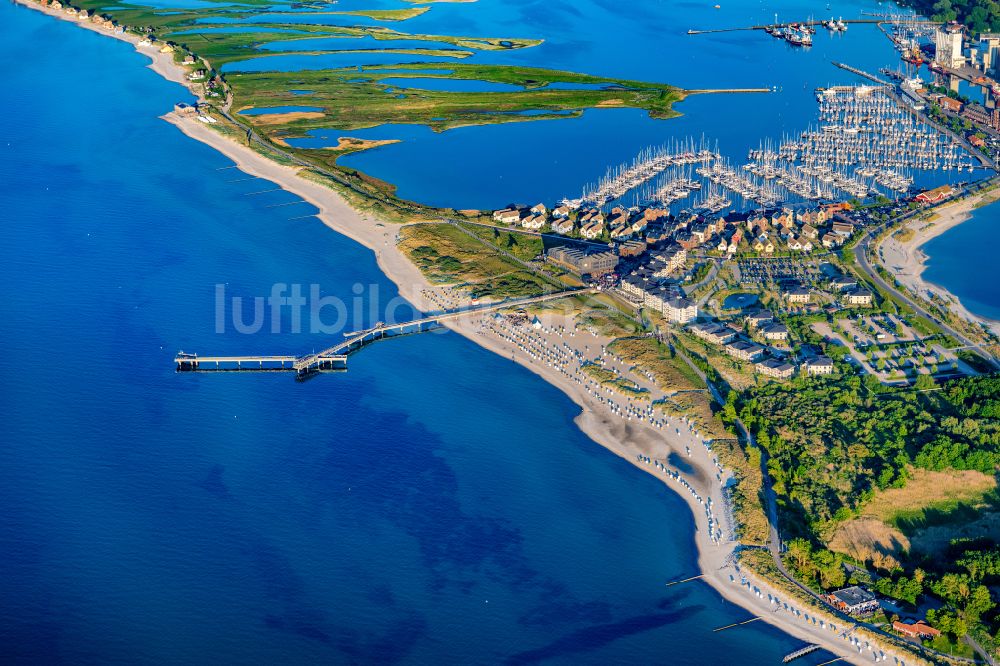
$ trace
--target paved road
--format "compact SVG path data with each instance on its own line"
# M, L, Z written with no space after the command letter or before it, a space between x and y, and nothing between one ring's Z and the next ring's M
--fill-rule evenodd
M872 250L872 240L886 228L896 223L905 221L924 211L919 208L915 211L910 211L894 219L868 229L860 241L855 247L853 252L858 265L874 283L897 298L920 315L933 322L948 334L967 347L975 350L993 365L996 369L1000 370L1000 363L987 351L979 345L960 333L932 314L908 295L887 282L874 268L868 258ZM1000 177L995 177L985 181L973 189L977 190L1000 181ZM953 201L962 197L975 190L966 188L947 201Z

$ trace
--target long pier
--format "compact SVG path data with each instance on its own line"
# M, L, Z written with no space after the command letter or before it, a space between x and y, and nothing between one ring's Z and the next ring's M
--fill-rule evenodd
M467 316L538 303L582 294L597 293L595 289L577 288L521 299L509 299L472 308L449 311L402 323L389 324L381 322L370 328L345 334L344 340L321 351L299 356L287 355L259 355L201 356L192 353L180 352L174 357L177 372L294 372L301 380L320 372L346 371L348 356L371 343L385 338L424 332L438 327L444 322Z
M832 64L837 67L867 79L875 83L892 88L892 84L881 79L876 76L865 71L840 62L831 61Z

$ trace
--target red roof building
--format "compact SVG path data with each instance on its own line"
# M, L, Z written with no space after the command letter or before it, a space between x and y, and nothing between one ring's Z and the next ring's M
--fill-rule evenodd
M922 620L912 623L906 623L899 621L893 622L893 629L903 635L908 637L923 638L935 638L940 635L940 631L932 627Z

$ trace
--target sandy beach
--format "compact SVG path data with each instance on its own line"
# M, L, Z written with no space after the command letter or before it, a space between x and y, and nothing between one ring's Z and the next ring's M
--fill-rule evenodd
M541 325L508 328L493 317L469 317L466 321L448 323L450 328L483 347L519 363L561 390L582 409L575 422L590 438L637 467L661 479L687 502L693 514L699 567L705 581L733 603L804 642L818 644L850 663L873 663L878 654L894 663L922 663L910 654L905 656L861 630L845 635L847 627L830 613L812 611L733 565L736 545L723 491L729 473L719 467L709 446L683 419L647 413L649 400L663 395L652 384L605 354L602 360L650 392L647 398L630 398L595 387L580 371L580 359L595 357L610 340L579 329L565 315L547 314L540 316ZM317 217L331 229L350 238L372 251L382 272L399 287L400 294L421 311L433 311L462 301L450 289L432 285L397 247L396 240L401 225L383 222L353 209L336 191L298 176L299 169L278 164L215 131L194 116L168 112L162 117L190 138L200 141L230 158L245 173L268 180L319 208ZM17 2L105 35L126 41L152 60L150 67L164 78L187 86L184 69L174 63L172 55L160 53L155 47L138 47L138 37L111 31L24 0ZM912 284L920 288L920 261L915 252L921 243L962 220L946 221L944 210L940 221L900 249L900 259L886 260L891 265L898 261L911 268ZM683 459L683 469L669 462Z
M922 277L928 257L921 249L924 244L969 219L973 214L974 209L984 200L993 201L998 195L994 192L989 192L984 195L967 198L949 204L935 210L936 216L932 221L914 219L903 227L913 232L908 240L901 242L895 234L888 236L879 246L879 256L885 268L898 279L901 284L918 297L925 298L932 295L945 300L956 315L973 323L984 325L1000 336L1000 322L972 313L949 291L943 287L926 281Z

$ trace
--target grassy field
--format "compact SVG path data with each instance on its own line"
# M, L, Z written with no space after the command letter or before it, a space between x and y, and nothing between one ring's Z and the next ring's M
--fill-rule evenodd
M602 386L609 388L622 394L634 397L649 392L639 387L635 382L625 379L615 372L594 363L587 363L582 366L582 369L585 374Z
M449 224L436 223L406 226L401 231L400 248L433 283L465 286L473 297L484 298L518 297L536 295L549 290L551 286L540 278L494 252L487 246Z
M683 91L671 86L588 76L546 69L463 63L449 63L450 76L440 78L494 82L522 86L525 90L502 92L450 92L421 90L418 83L412 88L394 86L389 94L382 78L421 77L421 70L441 70L441 63L418 63L382 68L345 68L329 70L286 72L231 72L225 77L233 89L235 109L256 108L294 104L323 108L322 115L300 119L278 126L270 125L260 128L273 137L299 136L316 128L359 129L387 123L426 125L439 131L459 126L531 121L540 118L561 118L578 115L586 108L628 107L645 109L655 117L667 118L677 115L671 106L684 97ZM601 83L608 88L568 90L548 88L549 83ZM309 94L293 94L292 89L310 90ZM260 124L259 117L247 117L248 122ZM519 115L531 110L532 116Z

